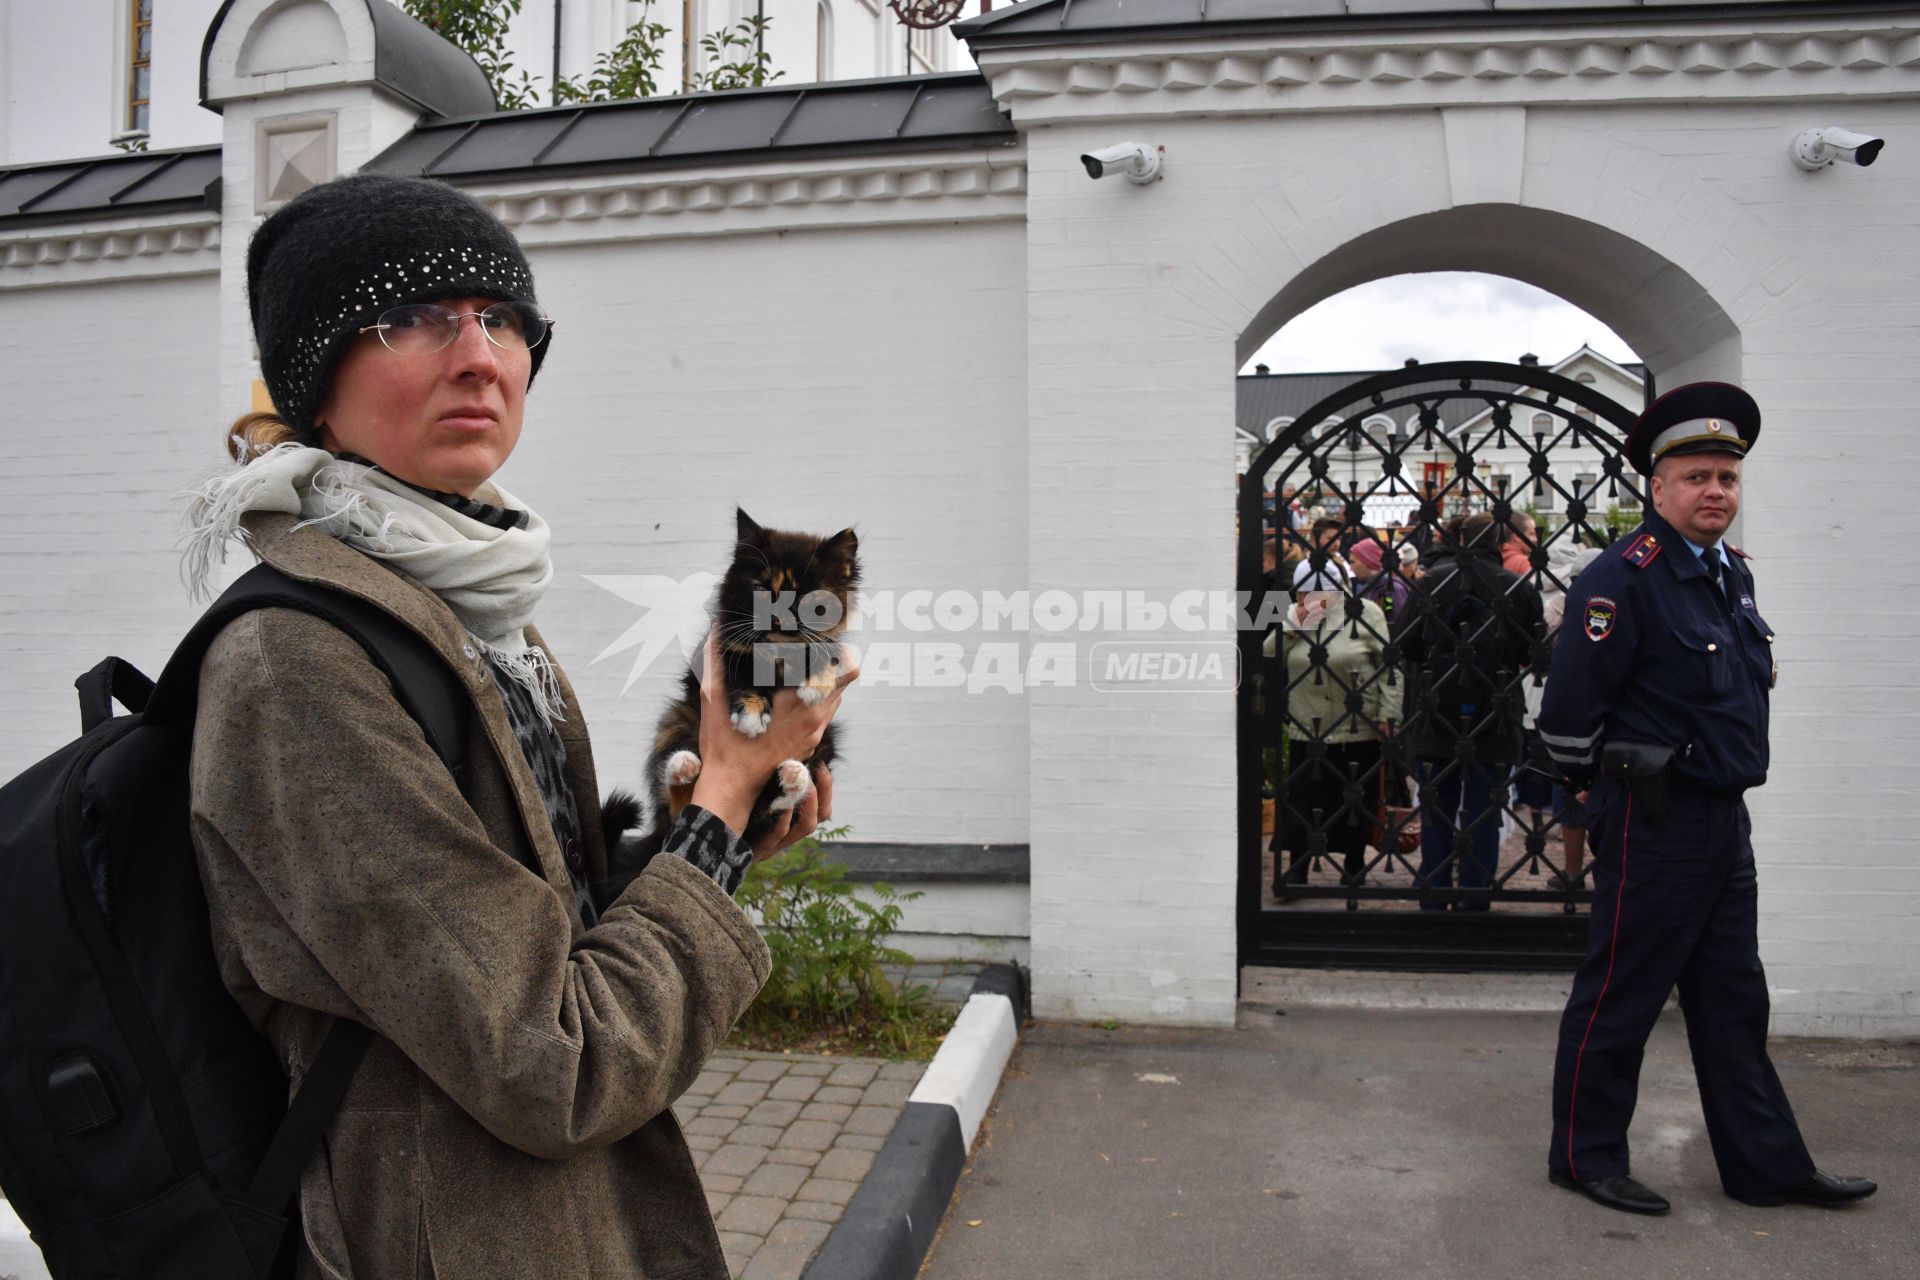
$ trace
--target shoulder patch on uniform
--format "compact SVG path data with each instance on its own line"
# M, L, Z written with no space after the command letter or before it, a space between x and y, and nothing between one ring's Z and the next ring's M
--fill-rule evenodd
M1655 535L1651 533L1642 533L1631 541L1622 551L1622 557L1637 568L1645 568L1657 559L1663 549Z
M1584 631L1589 639L1596 642L1604 640L1611 634L1617 617L1617 605L1611 598L1600 596L1589 597L1584 614Z
M1748 560L1752 559L1751 555L1728 541L1722 544L1727 551L1743 560Z

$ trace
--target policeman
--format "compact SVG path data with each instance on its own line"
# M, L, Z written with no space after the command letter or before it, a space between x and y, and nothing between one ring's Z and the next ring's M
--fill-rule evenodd
M1629 1176L1628 1135L1645 1041L1677 983L1710 1143L1726 1193L1749 1204L1844 1204L1874 1193L1876 1183L1817 1171L1765 1048L1770 1002L1757 950L1755 869L1744 792L1766 780L1773 632L1758 612L1748 556L1723 538L1739 507L1741 461L1759 437L1760 413L1751 395L1726 383L1697 383L1672 390L1647 409L1628 436L1627 458L1650 482L1652 511L1634 532L1607 550L1572 584L1537 726L1548 748L1575 786L1591 786L1589 806L1595 889L1588 950L1562 1018L1554 1078L1549 1180L1624 1212L1665 1214L1670 1202Z

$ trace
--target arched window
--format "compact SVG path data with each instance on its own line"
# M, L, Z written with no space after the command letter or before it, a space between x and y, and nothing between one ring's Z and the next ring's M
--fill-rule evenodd
M1291 416L1273 418L1266 426L1266 439L1270 442L1278 437L1283 430L1293 424L1295 418Z
M1395 428L1391 418L1383 414L1369 416L1363 423L1363 429L1372 440L1384 446L1390 442Z
M1597 382L1594 374L1589 371L1583 371L1575 375L1575 381L1591 388ZM1579 417L1592 422L1595 418L1594 410L1579 406L1576 410Z
M833 18L830 0L819 0L816 11L816 82L828 82L833 76Z

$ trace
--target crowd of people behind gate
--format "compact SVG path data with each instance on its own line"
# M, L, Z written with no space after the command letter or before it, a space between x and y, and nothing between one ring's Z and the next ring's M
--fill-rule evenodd
M1526 511L1481 512L1385 532L1314 513L1288 488L1269 504L1265 564L1268 589L1290 598L1284 621L1266 637L1265 652L1282 660L1287 750L1275 754L1275 894L1283 900L1293 895L1320 857L1337 858L1343 886L1365 883L1369 848L1417 857L1422 910L1484 911L1490 907L1507 813L1539 830L1549 819L1560 827L1562 866L1549 872L1549 884L1568 889L1581 883L1586 821L1579 800L1560 784L1533 730L1568 584L1600 552L1573 528L1545 537Z

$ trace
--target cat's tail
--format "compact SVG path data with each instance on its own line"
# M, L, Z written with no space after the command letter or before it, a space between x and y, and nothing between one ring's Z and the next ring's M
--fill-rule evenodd
M666 825L656 821L645 833L630 834L641 822L643 810L640 800L622 789L611 792L602 806L602 825L605 841L608 871L607 883L610 897L618 896L628 883L642 872L664 843Z
M606 848L610 851L618 847L624 833L640 825L642 810L639 798L624 789L616 789L608 795L602 806L602 825Z

